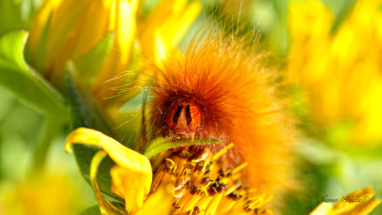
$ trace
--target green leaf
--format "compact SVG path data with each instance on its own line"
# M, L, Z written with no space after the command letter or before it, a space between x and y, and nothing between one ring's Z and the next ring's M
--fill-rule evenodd
M98 205L94 205L96 206L93 206L87 209L80 214L81 215L102 215L101 213Z
M47 117L44 124L43 129L43 133L39 139L40 139L37 145L36 144L35 150L33 154L33 158L31 164L31 168L29 174L32 175L41 174L45 167L46 161L47 156L52 143L53 143L54 139L61 134L62 129L62 125L67 123L67 121L63 122L59 120L56 119L58 118Z
M90 51L82 57L79 59L75 61L75 63L82 80L86 81L87 82L83 84L91 85L95 80L103 66L104 63L110 51L113 41L114 33L109 33Z
M19 1L11 0L1 0L0 3L0 18L1 22L0 27L0 37L9 32L21 29L25 29L26 28L25 24L22 19L21 9L20 7L20 3Z
M169 139L165 137L160 137L151 141L148 146L145 150L143 154L150 159L152 157L158 154L163 151L173 148L186 146L193 145L198 145L215 144L219 144L224 143L221 141L216 139L208 138L204 138L194 139L196 140L192 141L189 139L182 139L176 140L173 142L169 141Z
M2 62L2 64L7 65L7 66L16 70L20 69L20 72L25 72L22 70L27 68L24 64L23 59L23 52L25 43L28 36L28 32L24 31L17 31L4 35L0 40L0 59L1 59L8 62Z
M96 104L89 93L83 88L82 84L75 74L76 70L72 62L68 62L66 69L66 78L67 92L71 114L72 128L73 130L80 127L84 127L94 129L102 132L107 135L116 139L114 134L100 109ZM79 144L75 144L72 146L77 162L77 163L84 178L90 183L90 165L94 156L100 149L99 147ZM111 185L110 168L116 164L107 156L102 162L98 170L97 178L98 186L103 193L115 198L120 199L117 195L111 192Z
M27 64L24 59L23 53L28 34L26 31L17 31L4 35L0 40L0 84L1 84L13 92L19 98L34 109L41 110L46 113L62 119L68 117L68 110L65 104L64 99L60 93L43 77L29 66Z

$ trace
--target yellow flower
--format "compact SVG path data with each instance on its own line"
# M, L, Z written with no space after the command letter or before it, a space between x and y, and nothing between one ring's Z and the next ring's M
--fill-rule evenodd
M179 215L202 214L216 215L257 214L274 214L263 206L273 197L258 193L254 189L246 186L240 180L240 171L247 166L247 162L233 169L227 167L225 161L219 158L234 144L229 145L213 156L208 147L202 148L172 149L161 153L152 159L152 166L146 157L122 145L113 139L95 130L84 128L78 128L68 136L65 147L67 152L71 152L70 144L83 144L100 146L102 149L94 156L91 166L91 182L102 214L128 214L175 214ZM349 214L365 215L372 211L381 201L373 198L373 191L370 187L355 192L343 197L335 206L323 201L310 215L344 215ZM111 190L125 200L125 210L119 205L111 202L102 196L96 181L97 170L100 162L108 154L117 165L111 169L112 185Z
M28 45L32 58L32 62L51 80L57 81L63 69L64 65L68 59L77 59L92 49L108 32L115 31L113 41L117 45L125 45L119 50L124 59L119 59L118 65L123 64L128 58L135 32L135 24L134 19L138 2L136 1L128 1L104 0L100 1L86 0L81 1L67 0L51 0L53 1L45 0L37 15L35 22L31 32ZM121 28L123 24L128 27Z
M359 0L343 20L334 28L334 17L331 11L317 0L309 0L305 2L296 2L291 4L289 14L290 44L288 56L290 80L300 83L306 89L313 121L318 128L325 132L332 129L346 130L340 139L330 140L333 142L369 145L382 140L382 128L379 124L382 119L381 105L382 85L382 62L381 58L382 50L382 21L381 0Z
M381 201L374 199L370 199L374 194L372 188L368 187L369 188L362 189L345 196L341 199L334 206L330 203L322 202L315 210L310 213L310 215L353 215L351 214L358 215L365 215L370 213Z
M134 43L139 45L133 49L141 47L142 56L155 59L159 52L162 59L166 56L166 52L173 48L179 41L198 14L201 8L199 1L187 4L187 0L168 0L164 1L146 17L142 17L139 12L139 0L83 0L79 1L71 0L45 0L38 12L28 42L28 50L31 57L31 63L51 81L55 84L59 84L65 64L69 59L78 60L94 48L110 33L113 32L112 42L110 50L91 87L93 93L102 104L106 98L116 95L116 91L109 89L121 85L122 77L113 82L106 81L115 78L122 72L126 72L129 67ZM136 76L131 80L124 81L135 81ZM145 75L137 79L144 79Z
M240 180L240 171L247 166L247 162L233 169L227 167L224 160L219 159L233 144L229 145L221 151L213 155L207 147L192 151L192 146L186 149L174 149L163 152L155 157L152 161L152 168L148 159L144 156L123 146L111 138L95 130L84 128L78 128L69 135L66 141L66 151L71 152L70 145L75 143L99 146L103 149L94 156L91 167L91 182L102 214L124 214L119 205L113 203L104 198L98 188L96 180L97 168L102 159L108 154L117 165L111 169L110 174L112 178L112 186L111 190L125 200L125 209L128 214L204 214L274 214L268 209L264 208L264 204L273 197L257 193L255 189L245 186Z
M81 193L78 188L77 184L70 180L67 173L59 172L55 172L54 174L50 173L45 173L37 175L27 180L16 182L12 182L12 180L3 180L0 184L0 214L5 215L48 215L55 214L59 215L74 214L78 214L84 206L86 206L87 202L78 197Z

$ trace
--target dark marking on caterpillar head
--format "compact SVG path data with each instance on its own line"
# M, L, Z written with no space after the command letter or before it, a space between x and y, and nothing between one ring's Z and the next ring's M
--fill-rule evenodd
M164 135L168 135L170 140L173 140L173 136L178 137L178 138L183 137L187 138L190 136L192 141L196 131L200 130L201 125L202 121L201 110L200 105L194 101L190 100L183 100L177 99L179 100L173 100L167 112L166 118L166 122L168 127L168 131L165 131Z

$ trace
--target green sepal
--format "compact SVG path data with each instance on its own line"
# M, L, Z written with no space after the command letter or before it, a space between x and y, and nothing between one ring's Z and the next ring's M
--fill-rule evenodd
M93 48L86 54L77 60L75 62L76 67L80 76L82 81L83 80L85 85L89 86L93 84L102 68L109 53L111 49L113 41L114 34L113 32L108 34Z
M219 144L224 143L221 141L216 139L208 138L196 138L196 139L192 141L189 139L180 139L176 140L173 142L169 141L169 137L160 137L153 140L149 143L147 148L145 149L143 154L150 159L151 158L156 155L163 151L174 148L178 147L182 147L192 145L200 145L215 144Z
M91 94L84 89L75 72L76 70L73 63L69 62L65 69L67 92L71 116L72 130L80 127L84 127L94 129L100 131L109 136L116 139L114 132L110 128L109 124L100 109L92 98ZM72 146L76 159L77 163L82 174L86 181L90 183L90 165L93 157L100 149L100 147L78 144L74 144ZM111 185L110 168L116 164L107 156L102 162L98 170L97 181L101 192L114 198L121 199L117 195L111 192Z
M63 97L45 78L26 63L23 53L28 35L28 32L24 31L16 31L4 35L0 40L0 83L14 93L15 95L29 106L39 111L64 119L68 117L68 111Z

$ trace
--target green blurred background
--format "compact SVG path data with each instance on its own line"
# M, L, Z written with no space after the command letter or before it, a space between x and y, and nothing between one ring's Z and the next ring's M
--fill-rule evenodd
M45 167L33 168L33 160L36 147L42 141L47 124L45 116L40 112L25 105L9 91L0 85L0 214L77 214L96 203L91 187L83 180L76 165L74 156L66 154L64 150L64 140L69 131L69 127L63 127L61 133L55 137L47 155ZM305 137L301 139L301 147L296 150L302 160L297 168L304 182L301 185L305 191L300 194L290 194L287 208L284 214L306 214L316 207L319 200L325 195L335 198L340 198L346 194L368 186L373 186L377 198L382 199L382 161L379 149L357 151L353 152L336 150L326 143L324 137L317 136L313 137L303 124L310 121L305 117L303 107L296 105L296 115L300 116L302 132ZM217 0L203 0L203 10L196 22L192 26L181 44L187 43L213 12L223 11L223 15L229 13L240 14L242 22L251 27L256 25L262 32L262 42L276 51L282 57L286 56L288 48L288 31L287 20L288 4L293 1L281 0L244 0L241 7L236 1L222 3ZM29 30L35 11L43 0L0 0L0 37L9 32L21 29ZM344 15L354 4L356 0L322 0L333 12L336 23L340 22ZM145 12L156 6L159 0L145 1ZM382 214L382 210L379 206L372 214ZM295 100L299 101L299 94L290 94Z

